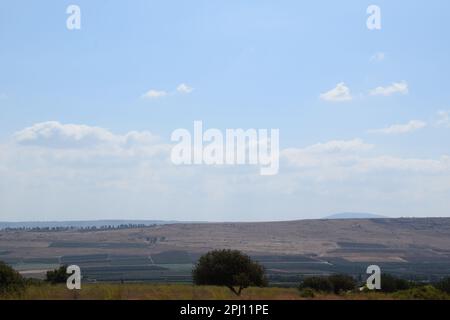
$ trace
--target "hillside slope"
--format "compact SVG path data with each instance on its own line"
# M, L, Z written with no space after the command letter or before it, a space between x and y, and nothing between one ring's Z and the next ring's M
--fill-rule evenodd
M226 248L242 250L262 261L268 269L279 275L337 272L365 273L364 266L374 263L381 264L393 272L410 275L435 276L450 273L450 218L428 218L424 219L367 219L345 220L308 220L281 222L251 223L216 223L163 225L137 229L94 231L34 232L16 231L0 232L0 258L24 272L41 271L61 263L82 265L91 272L93 279L103 278L106 273L133 279L144 279L143 272L149 274L148 279L166 279L164 272L177 265L175 275L185 280L189 278L191 267L200 254L213 249ZM155 278L155 274L162 275Z

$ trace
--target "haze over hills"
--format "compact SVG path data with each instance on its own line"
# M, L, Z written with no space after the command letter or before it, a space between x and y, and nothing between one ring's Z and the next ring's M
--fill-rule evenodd
M323 219L332 219L330 220L337 219L371 219L384 218L388 218L388 217L381 215L370 213L347 212L346 212L342 212L344 213L339 213L328 216Z
M79 228L96 227L98 228L108 226L117 227L123 225L142 225L146 226L179 223L192 223L187 221L157 220L131 220L133 219L125 220L109 219L107 220L96 220L60 221L28 221L16 222L0 221L0 230L8 228ZM324 217L323 219L363 219L388 218L385 216L369 213L343 212L345 213L339 213ZM204 223L202 222L191 222L194 223Z

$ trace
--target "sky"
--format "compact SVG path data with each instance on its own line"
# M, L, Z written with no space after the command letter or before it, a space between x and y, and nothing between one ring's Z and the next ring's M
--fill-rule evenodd
M199 221L265 221L319 218L338 212L368 212L394 217L450 216L450 40L450 3L445 0L411 1L287 1L250 0L188 1L47 0L43 1L1 0L0 5L0 221L123 219L145 219ZM170 162L171 133L178 128L193 130L193 122L202 120L204 128L280 129L280 169L277 175L261 176L255 166L177 166ZM81 29L68 30L68 5L78 5L81 13ZM370 4L380 7L381 29L370 30L366 23Z

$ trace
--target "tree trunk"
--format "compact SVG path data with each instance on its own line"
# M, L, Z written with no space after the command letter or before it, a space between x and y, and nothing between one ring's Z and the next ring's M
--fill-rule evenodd
M236 292L236 289L232 286L228 286L228 287L235 295L240 296L242 289L241 287L238 292L237 290Z

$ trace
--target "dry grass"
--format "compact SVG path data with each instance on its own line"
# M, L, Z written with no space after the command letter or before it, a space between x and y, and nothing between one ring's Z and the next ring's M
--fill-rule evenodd
M71 300L75 299L84 300L299 300L304 299L296 288L249 288L243 291L240 297L235 296L229 289L224 287L204 286L198 286L179 284L108 284L84 284L81 291L70 291L63 285L50 285L46 284L30 286L21 294L0 297L0 299L43 300ZM318 294L312 299L333 300L360 300L383 299L393 299L390 296L379 293L353 293L344 295Z

